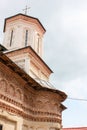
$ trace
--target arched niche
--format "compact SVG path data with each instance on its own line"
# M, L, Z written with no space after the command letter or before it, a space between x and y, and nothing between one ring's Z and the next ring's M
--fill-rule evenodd
M11 84L10 83L8 90L9 95L14 96L15 94L15 87Z
M6 92L7 90L7 84L6 80L2 79L0 81L0 91L2 92Z
M15 97L19 100L23 99L22 98L22 93L20 89L16 89L15 93Z

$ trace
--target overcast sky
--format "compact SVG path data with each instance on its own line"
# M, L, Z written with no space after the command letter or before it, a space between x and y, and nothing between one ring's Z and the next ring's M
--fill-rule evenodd
M32 8L30 9L28 15L36 17L40 20L47 31L44 37L44 57L43 57L45 61L51 68L54 72L51 77L50 82L58 89L63 91L67 93L68 97L72 98L83 99L87 99L87 0L37 0L39 1L33 0L1 0L0 3L0 41L2 44L3 38L3 32L4 18L20 13L23 13L22 9L24 9L27 3L27 5ZM72 100L68 99L63 104L67 106L67 111L66 109L63 113L63 127L78 127L87 126L87 101Z

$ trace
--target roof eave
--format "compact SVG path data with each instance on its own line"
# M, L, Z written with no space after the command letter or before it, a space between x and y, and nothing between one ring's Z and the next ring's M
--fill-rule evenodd
M33 85L31 86L36 90L40 90L47 91L59 94L61 98L61 102L63 102L67 97L67 95L63 92L58 90L47 88L42 86L38 83L32 78L24 71L11 60L7 57L4 53L0 52L0 62L1 62L6 65L16 73L20 76L22 77L20 78L23 78L27 83L28 85L29 83Z
M38 18L37 18L30 16L20 13L18 14L17 14L13 16L11 16L7 18L5 18L4 23L3 33L4 32L5 32L6 21L9 19L10 19L19 15L20 15L34 19L38 21L42 28L43 28L44 32L46 32L46 30Z

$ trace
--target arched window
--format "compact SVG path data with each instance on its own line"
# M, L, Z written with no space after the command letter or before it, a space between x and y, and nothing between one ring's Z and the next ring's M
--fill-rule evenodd
M12 45L13 35L13 30L11 31L10 42L10 47Z

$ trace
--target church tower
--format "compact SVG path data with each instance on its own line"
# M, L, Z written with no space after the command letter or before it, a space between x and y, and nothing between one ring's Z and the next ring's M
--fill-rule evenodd
M45 29L38 19L33 17L22 14L18 14L11 17L9 17L5 19L4 28L4 38L3 45L0 45L0 130L61 130L62 128L62 113L66 108L62 103L67 97L67 95L63 92L56 89L51 86L49 82L49 78L52 71L43 60L42 58L43 52L43 37L45 33Z
M33 78L37 80L38 78L40 81L44 81L48 82L49 81L49 77L52 72L52 71L42 59L43 51L43 37L46 30L45 29L38 19L27 15L22 14L18 14L16 15L5 19L4 28L4 37L3 46L4 46L9 50L6 53L7 56L12 60Z

